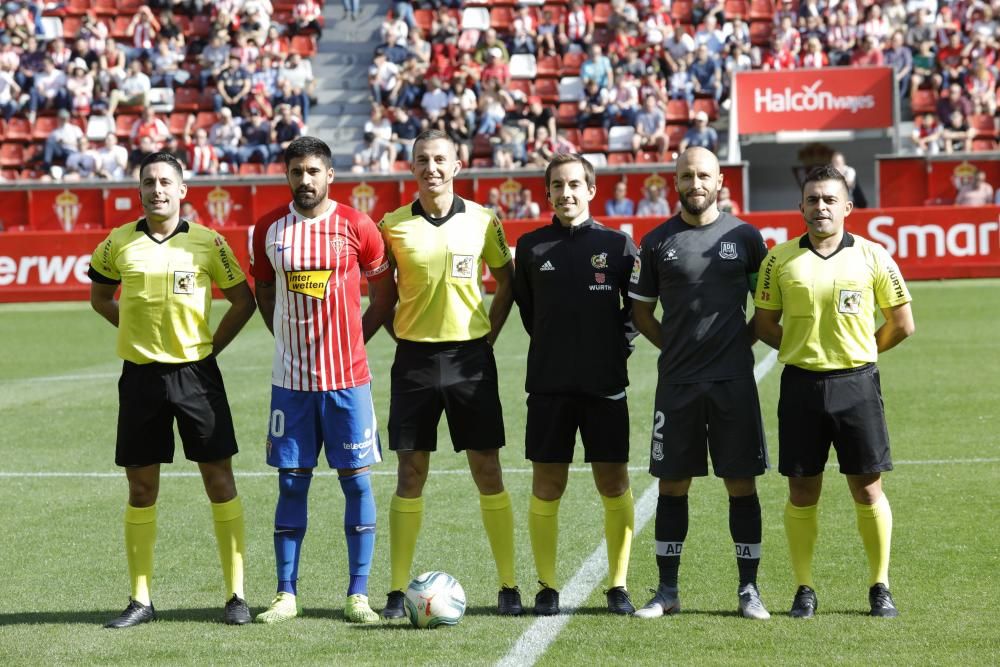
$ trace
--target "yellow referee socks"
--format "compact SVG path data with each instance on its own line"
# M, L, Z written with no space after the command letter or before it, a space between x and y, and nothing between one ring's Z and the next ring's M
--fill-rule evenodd
M410 574L417 538L421 527L424 508L424 501L422 497L410 499L400 497L394 494L390 502L389 519L389 531L391 578L391 591L405 591L410 581Z
M818 532L818 505L799 507L795 506L789 501L786 505L784 519L792 567L797 586L807 586L811 588L815 588L813 581L811 568L814 550Z
M558 515L560 500L544 501L532 495L530 499L528 521L530 538L538 579L543 585L554 589L557 588L556 571L557 546L558 542Z
M514 563L514 537L512 504L508 492L505 490L497 494L491 495L480 495L480 506L483 522L496 564L501 587L506 588L516 587L516 581Z
M156 536L156 505L144 508L137 508L127 504L125 512L125 543L132 599L145 605L150 605L150 585L153 572L153 555Z
M864 505L855 503L858 529L861 535L868 561L870 577L869 586L879 583L883 583L888 587L888 575L890 555L892 524L892 515L889 503L884 493L873 505Z
M244 554L246 553L244 516L240 498L237 496L229 501L211 504L218 550L227 592L226 597L227 602L234 594L244 600Z
M604 507L604 522L609 572L609 588L620 587L626 587L626 583L629 564L634 525L634 500L630 487L626 492L617 497L611 497L601 496Z

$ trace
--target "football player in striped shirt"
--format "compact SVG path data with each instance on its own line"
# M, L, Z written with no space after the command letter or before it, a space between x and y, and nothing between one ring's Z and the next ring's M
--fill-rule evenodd
M275 515L274 541L278 587L270 608L256 617L259 622L276 623L298 615L296 582L300 552L307 525L307 498L313 471L323 447L330 467L336 468L345 498L344 520L350 573L344 616L349 623L375 623L379 617L368 604L367 583L374 545L376 512L368 467L382 459L370 386L371 378L364 345L390 314L394 300L386 291L394 288L388 277L389 266L380 232L367 215L330 199L327 191L334 178L331 151L324 142L309 136L296 138L283 152L292 202L265 215L254 227L252 267L259 310L275 339L271 405L267 443L267 463L279 470L279 493ZM360 301L360 275L368 279L370 304L362 316Z

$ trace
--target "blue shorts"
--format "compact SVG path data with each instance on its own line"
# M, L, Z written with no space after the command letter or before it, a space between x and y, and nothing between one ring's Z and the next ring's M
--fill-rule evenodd
M369 383L348 389L325 391L298 391L272 386L271 408L267 444L267 464L277 468L314 468L317 464L320 451L326 444L326 457L330 467L338 469L355 469L381 462L380 443Z

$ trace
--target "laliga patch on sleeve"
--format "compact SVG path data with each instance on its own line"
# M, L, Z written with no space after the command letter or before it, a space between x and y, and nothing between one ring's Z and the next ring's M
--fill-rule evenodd
M474 255L462 255L456 254L451 256L451 277L458 278L469 279L473 277Z
M840 290L838 301L838 312L844 314L859 314L862 299L862 295L861 291L855 290Z
M634 262L632 271L630 277L630 284L638 284L640 279L641 269L641 260L639 256L637 256Z
M174 271L173 278L173 294L179 294L190 295L194 293L195 283L195 273L190 271Z

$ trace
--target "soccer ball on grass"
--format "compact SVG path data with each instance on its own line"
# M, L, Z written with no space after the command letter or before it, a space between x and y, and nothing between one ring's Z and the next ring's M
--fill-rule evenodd
M466 598L463 588L455 578L443 572L433 571L421 574L411 581L405 593L404 605L408 618L415 628L431 628L456 625L464 615L466 606Z

